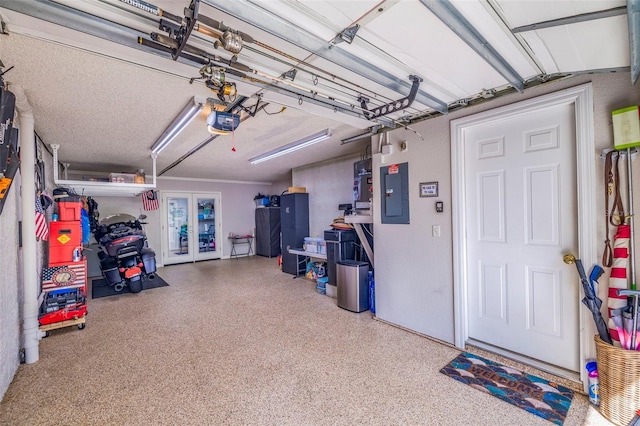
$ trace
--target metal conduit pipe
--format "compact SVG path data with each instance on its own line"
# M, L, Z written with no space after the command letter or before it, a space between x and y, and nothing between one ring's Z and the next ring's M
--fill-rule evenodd
M25 352L25 362L28 364L37 362L39 358L39 341L40 335L38 323L38 290L37 257L35 231L35 179L33 169L35 162L34 121L33 111L21 86L10 85L10 89L16 98L16 108L19 120L21 156L21 188L22 210L22 223L21 228L22 236L23 267L22 271L23 293L23 345Z

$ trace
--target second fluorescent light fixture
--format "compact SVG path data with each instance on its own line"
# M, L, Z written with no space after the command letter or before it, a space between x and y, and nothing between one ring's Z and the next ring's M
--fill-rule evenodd
M289 153L303 148L330 138L332 134L332 129L325 129L325 130L315 134L294 142L288 144L250 159L250 164L255 164L263 162Z
M167 147L172 140L196 117L204 105L204 102L193 97L154 144L151 149L152 153L157 154Z

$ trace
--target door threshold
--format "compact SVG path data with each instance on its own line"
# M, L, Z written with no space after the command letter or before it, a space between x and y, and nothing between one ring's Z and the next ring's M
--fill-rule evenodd
M465 350L471 353L485 357L490 358L500 363L509 364L515 368L527 373L539 376L548 380L556 382L573 390L574 392L585 393L583 384L580 380L580 373L562 368L524 355L491 345L484 342L472 339L468 339L465 345Z

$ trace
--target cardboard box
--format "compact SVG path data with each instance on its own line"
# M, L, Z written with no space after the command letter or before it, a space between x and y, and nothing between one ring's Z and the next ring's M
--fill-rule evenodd
M288 190L289 193L306 193L306 187L289 187Z

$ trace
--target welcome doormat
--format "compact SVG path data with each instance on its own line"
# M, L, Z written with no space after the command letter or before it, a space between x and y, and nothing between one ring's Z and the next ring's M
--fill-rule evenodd
M111 296L130 293L129 287L125 286L121 291L116 291L113 286L107 285L104 278L92 280L92 299L94 299ZM166 286L170 285L156 274L153 279L147 278L143 283L143 290Z
M439 371L452 378L489 394L558 425L562 425L568 412L574 393L569 389L558 384L514 369L466 352L463 352Z

